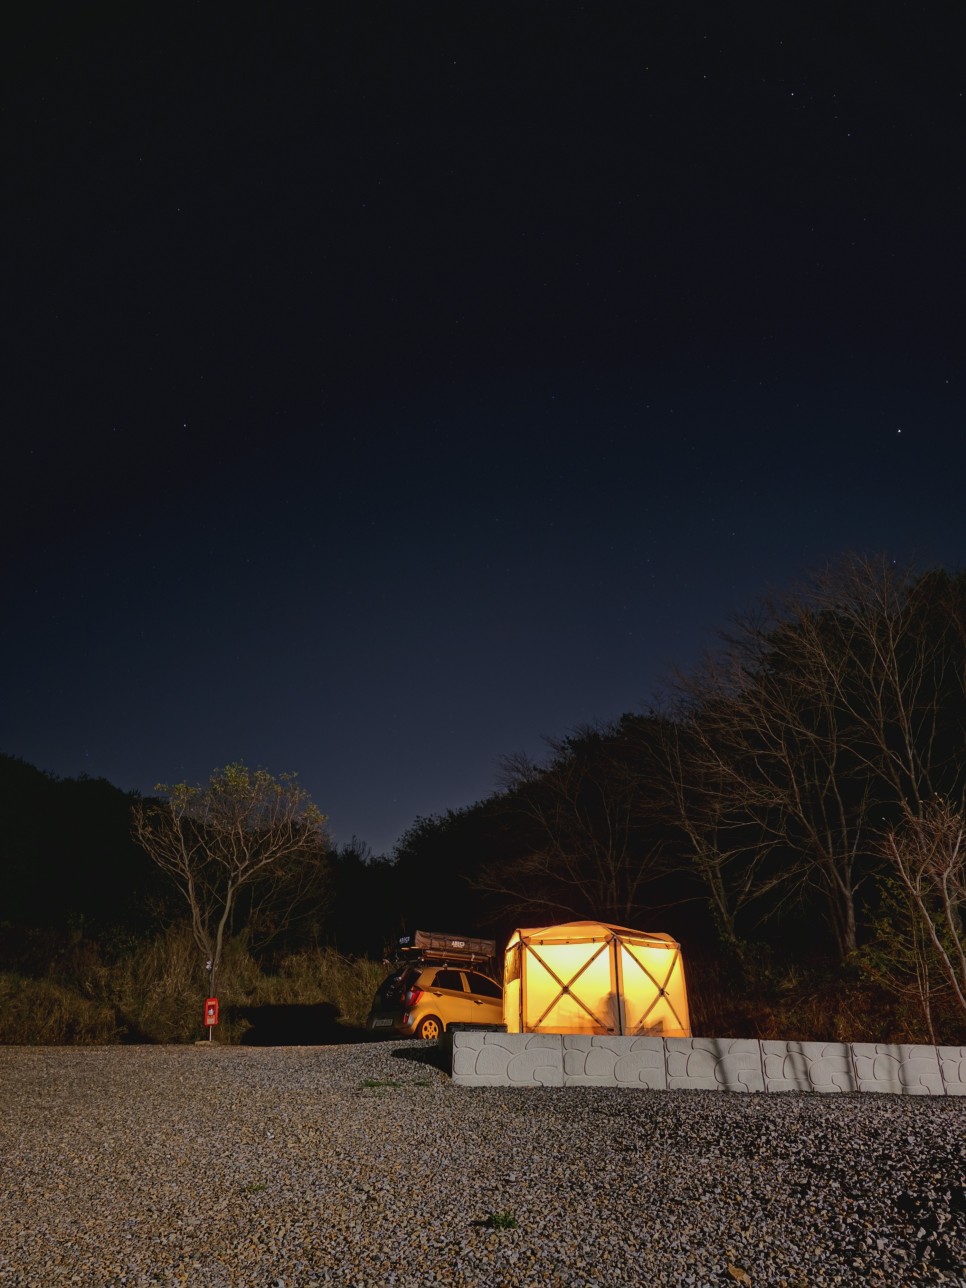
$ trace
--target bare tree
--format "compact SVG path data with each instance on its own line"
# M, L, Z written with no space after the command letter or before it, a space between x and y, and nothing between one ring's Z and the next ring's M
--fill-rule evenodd
M157 786L166 800L138 802L133 809L133 835L155 863L171 878L188 906L194 938L208 965L210 989L214 992L226 936L235 928L241 915L249 928L262 929L268 937L288 925L297 909L322 896L327 876L325 817L298 784L295 775L272 776L264 770L251 771L238 762L214 772L206 785Z
M850 749L861 771L878 780L887 798L917 812L938 793L962 790L964 769L958 732L964 713L964 633L966 625L957 583L940 570L918 577L894 568L888 560L853 557L813 581L802 597L795 618L798 646L813 686L835 710L850 734Z
M883 849L907 892L945 978L962 1010L966 1013L966 819L961 808L955 808L941 800L926 805L918 815L908 811L901 826L887 832Z
M736 942L735 917L755 905L768 916L815 888L821 893L839 952L845 956L856 943L857 822L863 818L867 781L855 775L849 732L827 690L815 682L801 649L798 620L792 626L771 622L765 630L748 624L727 657L681 684L686 708L677 746L671 749L671 777L675 785L680 824L692 847L692 861L706 882L724 937Z
M721 658L680 683L683 740L669 759L677 789L678 815L727 928L738 908L769 893L791 898L814 889L821 895L839 953L844 957L857 946L857 894L878 864L882 823L908 807L915 812L934 791L961 788L963 767L950 726L962 728L964 710L962 626L949 579L940 573L915 580L881 561L852 558L782 602L765 605L759 618L740 621Z
M728 767L725 747L715 738L714 723L700 718L695 709L666 724L664 746L669 822L683 834L691 867L704 885L707 899L722 942L736 948L740 942L736 919L785 883L787 872L771 862L774 846L766 844L760 830L751 823L746 808L734 791L734 776ZM690 693L695 696L699 679L690 676Z
M879 882L880 903L873 921L873 934L869 942L862 946L857 961L867 975L883 986L894 996L917 1004L922 1014L929 1044L936 1044L936 1011L953 994L934 949L926 925L907 889L897 877L884 876ZM883 844L888 859L888 846Z

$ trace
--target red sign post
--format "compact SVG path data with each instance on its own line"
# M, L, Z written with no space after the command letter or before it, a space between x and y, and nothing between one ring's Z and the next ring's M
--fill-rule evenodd
M204 1023L207 1028L217 1025L219 1021L219 1005L217 997L210 997L206 999L204 1013Z

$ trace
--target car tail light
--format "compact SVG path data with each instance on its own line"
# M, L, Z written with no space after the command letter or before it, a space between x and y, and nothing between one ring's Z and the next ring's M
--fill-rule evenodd
M403 994L402 1003L406 1010L409 1010L417 1005L423 994L423 990L416 987L412 987Z

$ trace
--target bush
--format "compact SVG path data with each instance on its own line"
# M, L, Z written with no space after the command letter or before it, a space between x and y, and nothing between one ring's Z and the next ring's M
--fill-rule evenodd
M103 993L124 1017L129 1040L156 1043L186 1043L200 1037L205 984L203 967L188 926L175 925L152 939L138 942L103 973L100 983Z
M13 971L0 975L0 1044L48 1044L138 1042L181 1045L203 1037L202 1011L208 980L188 924L179 923L150 939L115 939L108 954L94 941L73 933L46 948L46 974L32 979ZM314 948L283 956L273 963L260 963L250 954L245 936L237 936L226 942L219 986L220 1018L216 1036L223 1043L239 1042L250 1026L241 1011L256 1007L329 1005L348 1026L363 1024L374 993L385 974L384 966L369 959L349 959L331 948Z
M88 999L78 992L49 979L36 979L5 973L0 976L0 1045L56 1045L117 1043L125 1038L124 1029L114 1009L104 1002Z
M365 1021L375 992L387 973L383 964L364 958L353 959L341 955L333 948L315 948L282 958L276 977L260 979L258 1001L263 1004L290 1003L307 1005L325 1003L335 1006L344 1023L361 1026Z
M932 1043L919 1006L911 998L899 995L851 965L839 968L763 965L758 978L749 970L740 986L712 960L694 956L686 964L692 1033L711 1038L757 1038L763 1040L844 1042ZM966 1039L966 1027L950 1007L936 1013L937 1041L956 1044Z

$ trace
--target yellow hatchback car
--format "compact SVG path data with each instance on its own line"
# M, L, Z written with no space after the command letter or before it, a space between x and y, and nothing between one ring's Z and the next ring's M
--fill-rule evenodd
M367 1021L367 1028L375 1032L393 1032L402 1036L435 1040L454 1023L478 1026L503 1026L503 1002L501 985L472 966L421 962L401 965L390 974L377 991Z

